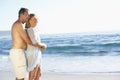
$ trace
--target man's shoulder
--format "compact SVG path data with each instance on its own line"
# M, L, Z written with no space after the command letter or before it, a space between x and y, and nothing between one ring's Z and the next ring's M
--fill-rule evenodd
M17 21L16 20L13 24L13 26L23 25L20 23L22 22Z
M14 22L12 27L18 28L23 26L22 25L20 22L16 21L17 22Z

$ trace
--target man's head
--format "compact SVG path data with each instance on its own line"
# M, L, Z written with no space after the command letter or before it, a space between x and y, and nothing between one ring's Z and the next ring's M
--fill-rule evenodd
M28 20L29 16L28 9L26 8L21 8L19 11L18 16L19 14L19 19L20 19L22 23L24 23Z

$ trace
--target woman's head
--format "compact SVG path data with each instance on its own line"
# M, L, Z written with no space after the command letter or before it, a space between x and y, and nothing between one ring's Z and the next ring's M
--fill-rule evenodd
M25 28L34 27L37 25L37 19L35 15L36 14L30 14L29 17L28 22L27 20Z

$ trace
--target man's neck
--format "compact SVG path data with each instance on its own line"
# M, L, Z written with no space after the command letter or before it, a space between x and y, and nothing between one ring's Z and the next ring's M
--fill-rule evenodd
M26 22L24 22L19 18L18 21L19 22L23 24Z

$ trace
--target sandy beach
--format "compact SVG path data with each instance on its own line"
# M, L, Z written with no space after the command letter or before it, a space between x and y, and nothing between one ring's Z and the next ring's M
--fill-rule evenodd
M83 75L79 74L67 74L59 73L61 74L57 73L58 74L54 73L43 73L42 78L39 80L120 80L120 75L115 75L117 74L113 75L100 75L102 74L98 75L100 74L94 75L96 74L92 75L94 74L91 75L90 74L88 75L87 75L83 74L85 75L81 74ZM0 72L0 80L15 80L14 74L11 72Z

